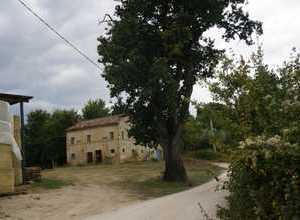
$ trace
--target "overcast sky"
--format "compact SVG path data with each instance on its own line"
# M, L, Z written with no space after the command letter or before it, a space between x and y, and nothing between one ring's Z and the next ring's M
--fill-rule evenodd
M34 96L34 100L26 106L29 110L40 108L51 110L58 108L71 108L80 109L88 99L101 98L108 102L110 101L109 92L99 70L89 63L70 48L35 18L25 10L17 0L2 0L0 7L0 92L23 94ZM94 60L98 58L96 50L97 44L96 38L104 33L104 26L99 26L98 21L107 13L113 14L115 1L109 0L23 0L51 24L61 33L80 48ZM292 47L298 47L300 43L300 0L249 0L248 9L252 18L263 22L264 34L260 39L264 49L266 61L271 65L279 64L285 59L289 57ZM256 47L248 48L243 42L235 41L228 44L222 42L215 30L209 33L217 39L217 46L226 49L232 48L236 53L248 56ZM206 102L211 99L207 89L196 86L192 97L199 102Z

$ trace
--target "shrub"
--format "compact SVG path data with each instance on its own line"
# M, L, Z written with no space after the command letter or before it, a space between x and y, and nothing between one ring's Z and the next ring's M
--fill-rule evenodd
M234 161L229 168L229 180L225 183L225 187L229 190L230 194L227 198L228 204L228 208L220 208L218 214L221 219L281 219L285 220L300 219L300 151L299 146L283 142L279 137L275 137L268 139L261 137L252 139L248 139L240 145L240 149L235 155Z
M195 155L197 159L208 160L216 160L220 157L219 153L217 153L210 149L204 149L202 150L198 150L195 154Z

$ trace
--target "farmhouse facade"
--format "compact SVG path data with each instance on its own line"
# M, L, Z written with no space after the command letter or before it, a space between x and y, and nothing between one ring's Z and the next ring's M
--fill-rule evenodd
M123 115L116 115L112 116L100 118L91 120L81 121L75 125L67 129L66 141L67 159L67 163L71 165L80 165L92 163L120 163L128 161L137 160L141 161L149 159L156 156L157 151L141 145L136 145L134 139L128 136L129 122L127 117Z

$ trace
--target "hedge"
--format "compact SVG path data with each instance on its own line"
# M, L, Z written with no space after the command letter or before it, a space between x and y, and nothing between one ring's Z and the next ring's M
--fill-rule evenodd
M299 146L286 143L277 136L272 138L259 137L247 140L241 144L240 149L236 153L233 161L229 169L229 180L225 183L225 187L229 190L230 194L227 198L228 203L226 207L220 208L218 214L221 219L230 220L251 219L273 219L292 220L300 219L300 150Z

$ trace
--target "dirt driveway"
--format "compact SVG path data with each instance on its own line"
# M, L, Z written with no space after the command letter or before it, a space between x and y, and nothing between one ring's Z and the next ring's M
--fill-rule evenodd
M125 164L118 166L107 165L80 167L69 167L56 169L43 172L43 177L47 180L55 180L61 182L47 182L30 186L27 195L0 198L0 219L13 220L56 220L83 219L86 217L112 211L137 202L181 191L190 188L190 186L177 184L167 184L161 181L159 177L163 168L163 163L157 162L148 162L144 163L137 163ZM220 172L220 169L207 163L198 161L187 162L188 173L196 186L208 181ZM58 189L52 189L57 186L62 187Z
M113 189L109 187L92 185L88 185L86 186L69 186L62 189L55 190L44 193L37 193L26 195L16 196L18 197L2 198L0 201L0 219L29 220L38 220L42 219L55 220L81 219L92 214L96 214L116 209L129 204L132 202L139 200L132 195Z

